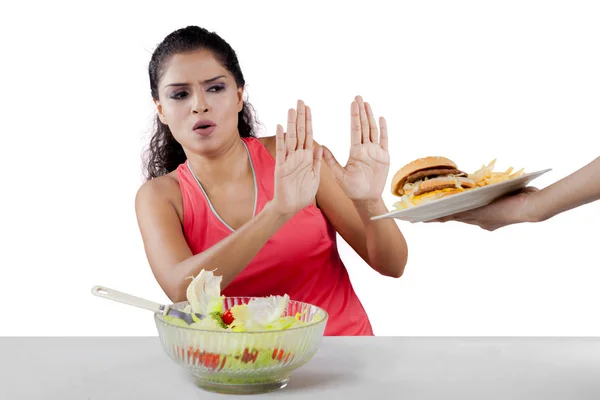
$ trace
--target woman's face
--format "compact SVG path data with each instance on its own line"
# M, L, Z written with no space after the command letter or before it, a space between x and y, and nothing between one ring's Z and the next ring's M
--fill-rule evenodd
M200 50L187 53L175 54L167 63L165 71L159 82L159 101L155 101L160 120L169 127L174 137L186 151L201 154L211 154L222 149L224 144L239 136L238 129L238 114L243 108L243 88L238 89L233 75L218 62L209 50Z

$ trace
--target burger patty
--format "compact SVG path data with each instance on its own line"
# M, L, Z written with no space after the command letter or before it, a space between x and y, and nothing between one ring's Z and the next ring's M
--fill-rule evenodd
M456 185L453 183L445 183L443 184L439 184L432 187L426 188L421 188L414 193L414 196L418 196L422 194L448 188L456 188Z
M418 196L422 194L448 188L454 188L458 189L456 185L458 184L461 188L471 188L475 187L475 183L469 178L460 177L455 180L451 178L440 177L434 179L423 182L420 186L416 192L415 190L414 196Z
M417 181L426 177L433 177L441 175L448 175L450 174L458 176L466 176L467 174L457 169L449 168L430 168L418 171L417 171L409 176L406 180L406 183L413 183Z

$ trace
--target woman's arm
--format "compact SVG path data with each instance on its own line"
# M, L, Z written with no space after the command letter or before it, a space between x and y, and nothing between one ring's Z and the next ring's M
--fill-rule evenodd
M385 119L381 118L379 128L370 106L358 95L351 105L351 143L348 161L343 168L328 149L324 149L324 159L329 168L322 172L322 183L317 196L318 204L341 235L373 269L386 276L399 277L403 274L407 259L408 250L406 242L395 221L387 219L372 221L370 217L388 212L381 196L383 192L389 171L388 133Z
M402 276L407 262L408 254L408 247L404 237L393 219L385 219L372 221L370 217L389 212L382 199L361 202L350 200L335 180L330 168L324 165L322 169L321 183L317 196L317 204L340 235L373 269L383 275L397 278Z
M149 181L140 188L136 197L136 212L146 254L153 273L162 289L173 302L184 301L186 297L186 290L190 281L186 278L196 276L202 269L209 270L218 269L218 274L223 277L221 287L226 287L249 263L269 239L291 217L279 214L270 203L254 218L224 239L200 254L193 255L186 241L181 228L181 224L174 205L165 197L164 182Z

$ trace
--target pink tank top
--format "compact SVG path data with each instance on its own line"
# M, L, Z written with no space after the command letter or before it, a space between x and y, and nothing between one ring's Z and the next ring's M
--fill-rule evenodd
M292 300L310 303L325 309L329 315L325 336L348 336L373 335L372 327L365 311L353 288L347 271L339 255L336 245L336 232L319 208L311 204L299 212L271 237L250 263L223 291L224 296L263 296L288 294ZM183 200L184 234L193 254L197 254L212 246L226 237L234 231L216 214L199 181L193 176L186 161L176 168ZM261 142L255 138L242 138L249 155L254 175L256 188L255 215L261 212L266 203L273 197L275 160Z

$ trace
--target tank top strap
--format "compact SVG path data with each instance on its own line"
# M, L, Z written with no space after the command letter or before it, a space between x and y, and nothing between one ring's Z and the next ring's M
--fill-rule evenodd
M275 164L275 160L268 150L264 145L258 138L252 137L245 138L241 138L246 145L251 155L253 163L256 167L257 173L262 176L270 176L274 172Z
M273 198L274 188L274 182L275 160L268 150L258 138L251 137L249 138L242 138L248 149L252 161L257 182L258 194L257 214L263 208L267 201L271 200Z

